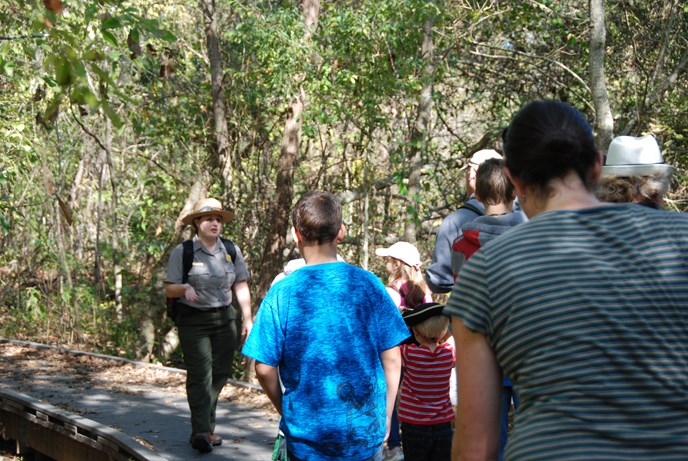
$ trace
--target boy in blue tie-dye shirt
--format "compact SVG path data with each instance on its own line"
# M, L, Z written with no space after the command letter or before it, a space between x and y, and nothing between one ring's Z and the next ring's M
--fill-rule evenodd
M337 260L337 242L342 240L345 231L339 202L331 193L311 192L301 198L292 212L293 227L292 234L307 265L272 286L261 304L254 327L243 349L244 354L256 360L256 373L263 388L282 417L280 428L285 435L289 461L370 460L380 460L399 383L401 361L398 344L410 336L403 320L379 279L372 273ZM280 377L285 391L280 388Z

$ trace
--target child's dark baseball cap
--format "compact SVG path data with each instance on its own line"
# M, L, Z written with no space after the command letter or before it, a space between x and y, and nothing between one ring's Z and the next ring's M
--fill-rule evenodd
M434 316L440 315L444 315L443 312L444 305L437 303L431 302L429 303L424 303L411 310L404 311L402 315L407 326L412 327Z

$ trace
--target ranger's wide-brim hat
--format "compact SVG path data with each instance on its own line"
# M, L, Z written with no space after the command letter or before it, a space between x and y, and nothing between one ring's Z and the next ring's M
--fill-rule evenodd
M187 225L191 225L195 219L207 215L220 216L222 219L222 223L226 223L232 220L236 216L233 212L222 209L222 205L218 200L211 198L206 198L198 201L194 204L193 211L187 215L182 220L182 222Z
M640 137L620 136L613 139L610 144L602 171L602 177L626 177L652 175L658 173L669 174L673 174L674 167L665 163L658 144L655 138L650 135Z

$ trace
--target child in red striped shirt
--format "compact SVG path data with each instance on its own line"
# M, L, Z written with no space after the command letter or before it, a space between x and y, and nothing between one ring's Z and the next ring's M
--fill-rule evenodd
M451 456L451 446L453 433L452 424L454 413L449 393L451 373L455 363L454 346L446 341L449 323L449 318L442 314L443 305L435 303L425 303L413 310L404 312L404 319L411 328L418 344L402 344L402 363L404 370L398 414L402 429L402 443L405 461L449 461Z

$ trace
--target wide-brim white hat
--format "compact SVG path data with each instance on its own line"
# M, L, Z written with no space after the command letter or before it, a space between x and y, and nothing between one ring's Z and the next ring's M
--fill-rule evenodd
M672 174L675 169L674 167L665 163L658 144L655 138L651 135L647 135L642 137L622 136L618 136L611 141L602 170L602 176L610 176L623 177L651 175L657 173Z
M376 249L376 255L383 257L392 257L399 260L412 267L419 267L421 263L419 250L412 244L407 242L400 241L387 248L380 248Z
M213 198L205 198L200 200L199 200L194 204L193 211L187 215L182 220L182 222L187 225L192 224L194 219L208 215L221 216L223 224L232 220L236 216L233 212L222 209L222 204L217 200Z

